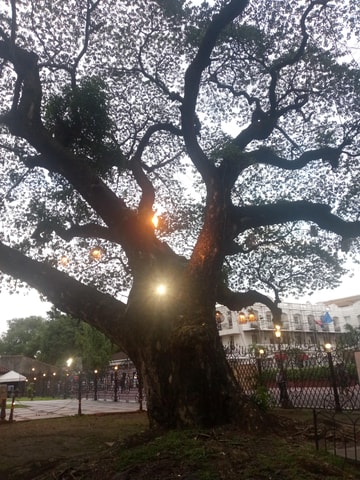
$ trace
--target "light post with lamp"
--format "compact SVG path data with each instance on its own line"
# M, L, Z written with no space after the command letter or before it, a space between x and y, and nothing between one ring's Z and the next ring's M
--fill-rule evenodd
M265 355L265 350L262 348L258 348L260 349L257 349L256 361L257 365L258 373L260 381L260 384L262 384L262 360L264 353Z
M97 401L98 398L97 398L98 378L98 371L96 368L94 371L94 401Z
M66 360L66 365L64 383L64 399L66 399L69 393L69 370L73 362L73 358L70 358Z
M117 364L114 368L114 402L117 402L118 400L118 368Z
M76 357L76 365L75 365L78 372L78 415L81 416L82 414L82 404L81 406L82 398L82 358L80 357Z
M288 393L287 388L286 377L283 362L281 347L281 325L275 325L275 336L278 342L279 362L280 371L278 373L276 378L280 393L280 403L283 408L291 408L292 406Z
M331 381L333 390L334 397L335 411L340 412L341 412L342 408L341 408L339 395L337 387L336 378L333 360L331 350L332 350L332 346L330 343L326 343L324 346L327 356L327 358L329 366Z

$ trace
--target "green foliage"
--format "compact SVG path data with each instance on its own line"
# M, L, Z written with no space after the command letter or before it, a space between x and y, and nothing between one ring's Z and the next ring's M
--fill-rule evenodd
M115 352L116 348L102 333L83 322L80 322L77 334L77 344L80 351L80 355L82 359L83 369L87 371L92 371L95 369L101 369L108 366L111 355Z
M183 13L183 6L185 2L185 0L156 0L156 2L163 11L166 17L178 17L182 15Z
M95 169L102 175L106 174L113 165L123 169L123 157L120 149L112 137L111 132L113 125L109 115L109 106L105 82L97 77L84 77L76 88L64 87L61 94L50 97L46 110L45 116L46 124L50 131L61 144L72 149L75 153L88 157Z
M26 392L27 396L32 399L34 397L35 391L35 384L33 383L29 383L31 384L28 384Z
M0 354L13 355L24 355L53 365L64 366L69 357L78 357L82 359L82 366L84 370L91 370L105 368L109 363L111 356L115 349L112 343L100 332L84 323L62 314L53 309L48 320L38 317L10 320L7 332L2 335L0 342Z
M46 331L46 321L42 317L32 316L31 317L14 319L8 321L8 331L2 335L0 341L0 354L7 355L24 355L30 357L36 357L39 351L44 332Z
M265 386L261 384L262 380L263 379L259 377L256 381L257 382L255 390L251 397L254 402L261 410L265 412L267 411L274 406L274 401L271 395L268 390Z
M360 345L360 327L354 327L350 324L346 324L345 327L345 332L341 334L340 339L339 337L338 345L340 348L349 347L359 347Z

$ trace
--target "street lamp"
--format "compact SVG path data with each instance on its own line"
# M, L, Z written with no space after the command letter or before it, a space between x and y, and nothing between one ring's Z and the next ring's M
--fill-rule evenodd
M286 381L286 377L283 362L281 347L281 325L275 325L275 336L278 341L279 363L280 370L277 376L277 383L279 388L280 394L280 403L283 408L291 408L291 402L288 394Z
M97 390L98 384L97 386L98 378L98 371L96 368L94 371L94 401L97 401Z
M330 343L326 343L324 346L327 356L329 367L332 385L333 390L335 407L335 411L336 411L340 412L342 409L340 403L339 393L338 392L336 380L336 376L333 361L331 350L332 350L332 346Z
M262 384L262 360L264 353L265 355L265 351L263 348L259 348L257 351L256 360L258 371L259 376L260 384Z
M275 325L275 336L278 340L279 341L278 346L279 344L279 350L281 349L280 345L281 333L281 326L279 325Z
M114 402L117 402L118 400L117 395L118 397L118 368L117 364L114 368Z

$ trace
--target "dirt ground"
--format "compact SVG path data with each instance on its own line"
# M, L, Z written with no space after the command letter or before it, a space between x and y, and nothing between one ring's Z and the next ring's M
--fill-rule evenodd
M146 414L137 412L100 415L87 415L54 419L34 420L26 422L0 423L0 480L9 480L169 480L173 479L194 480L301 480L323 479L336 480L360 480L360 467L329 454L316 452L314 445L314 436L311 415L291 412L282 413L272 418L271 427L266 433L256 432L243 433L233 426L208 431L158 432L149 431Z

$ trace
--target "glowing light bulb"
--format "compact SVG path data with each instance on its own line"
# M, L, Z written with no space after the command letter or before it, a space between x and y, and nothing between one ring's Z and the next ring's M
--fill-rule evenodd
M159 215L158 217L157 213L155 213L152 218L152 220L151 220L154 227L155 228L157 228L159 223Z
M163 284L161 284L156 287L156 293L159 295L164 295L166 292L166 286Z
M69 264L69 260L67 256L66 255L62 255L59 261L60 264L64 267L65 267Z
M90 250L90 255L92 259L99 261L101 258L103 253L103 249L102 251L101 247L95 247Z

